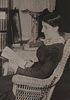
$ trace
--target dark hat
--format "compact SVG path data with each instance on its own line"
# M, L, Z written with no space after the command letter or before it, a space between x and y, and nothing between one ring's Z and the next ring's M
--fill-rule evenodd
M47 15L43 18L42 22L43 21L49 24L54 27L55 26L59 26L60 21L62 20L61 16L55 13L51 13Z
M53 27L54 27L58 26L59 28L58 27L58 31L60 34L61 35L65 34L63 33L64 27L64 21L60 15L56 13L50 12L51 13L47 15L45 16L44 16L42 21L43 21L52 26Z

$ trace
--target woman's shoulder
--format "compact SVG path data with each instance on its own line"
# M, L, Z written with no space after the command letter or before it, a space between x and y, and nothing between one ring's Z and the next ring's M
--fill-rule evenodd
M64 44L62 43L55 43L57 44L48 45L51 47L55 47L59 48L60 47L64 47Z
M53 45L49 47L54 48L55 47L59 49L64 48L64 44L62 43L55 43L57 44L53 44Z
M41 49L47 49L58 48L59 49L64 48L64 44L62 43L55 43L57 44L47 45L44 44L39 47L39 51Z
M65 44L59 43L55 43L57 44L53 44L48 46L49 50L53 50L57 49L58 50L63 51L64 45Z
M60 43L55 43L57 44L49 45L48 53L47 51L46 54L49 54L50 52L51 56L53 55L55 58L55 55L57 59L58 58L60 60L62 56L63 52L64 44Z

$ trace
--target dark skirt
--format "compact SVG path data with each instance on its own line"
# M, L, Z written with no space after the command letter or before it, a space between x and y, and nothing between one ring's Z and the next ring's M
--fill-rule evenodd
M15 100L15 97L12 91L12 85L13 87L12 80L13 75L7 75L9 76L4 76L0 77L0 100Z

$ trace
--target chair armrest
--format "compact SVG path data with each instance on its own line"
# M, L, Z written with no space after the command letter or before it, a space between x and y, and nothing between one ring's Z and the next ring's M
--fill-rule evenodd
M14 75L12 78L12 80L13 84L18 85L16 84L23 85L27 85L33 87L31 86L35 87L39 87L39 88L44 86L47 85L51 84L51 79L52 77L45 79L40 79L26 76L20 75L16 74L18 75ZM53 79L52 78L52 80L53 80Z

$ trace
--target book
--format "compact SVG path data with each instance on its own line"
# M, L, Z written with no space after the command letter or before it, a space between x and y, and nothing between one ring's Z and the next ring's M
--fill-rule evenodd
M19 55L10 48L7 46L6 46L3 51L1 55L2 56L10 60L12 60L16 63L18 63L16 64L22 68L24 68L24 67L27 62L28 61L26 61Z
M3 32L2 34L0 31L0 51L3 51L4 47L5 49L6 44L7 32Z

